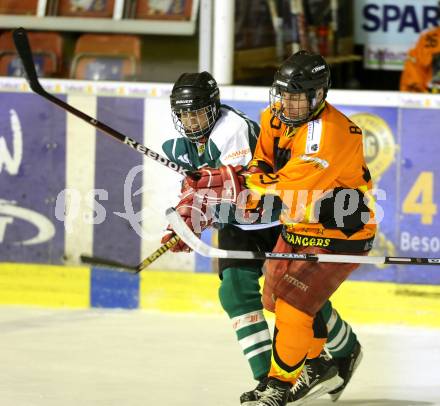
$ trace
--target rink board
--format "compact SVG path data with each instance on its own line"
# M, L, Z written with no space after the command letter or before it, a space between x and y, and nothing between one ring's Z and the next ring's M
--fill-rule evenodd
M27 305L34 305L38 306L60 308L64 307L73 308L87 308L90 304L90 269L86 267L74 267L49 265L17 264L0 264L0 305L8 304Z
M157 249L166 226L164 210L176 203L178 179L175 173L97 131L91 126L31 93L23 80L12 78L0 78L0 259L6 262L78 265L79 254L84 253L135 264ZM440 96L391 92L364 92L331 90L328 100L364 129L364 151L376 187L386 192L386 199L378 195L378 206L384 212L372 255L438 257L440 253L440 211L438 207L440 191L437 151L438 147ZM175 136L169 109L170 84L160 84L43 80L44 87L74 106L156 151L161 151L162 142ZM390 282L406 284L440 284L440 272L434 267L396 266L363 266L352 278L356 280ZM223 87L221 91L223 101L247 113L251 118L258 120L268 101L268 89L256 87ZM154 270L215 273L216 262L193 254L167 255L160 258L150 266ZM215 235L208 232L202 237L215 245Z
M202 313L222 312L217 297L216 261L191 254L164 255L139 276L134 277L120 272L77 266L80 253L84 253L135 264L157 249L167 224L163 214L166 207L174 205L178 181L176 174L98 132L94 128L34 95L22 79L0 78L0 261L0 304L17 304L50 307L151 309ZM372 255L438 257L440 253L440 212L438 208L440 190L437 152L440 129L440 96L384 92L329 91L329 101L340 109L365 131L364 151L376 186L386 192L386 199L377 199L384 213ZM440 270L436 267L398 266L362 266L333 298L339 310L355 321L370 323L404 323L436 326L440 325ZM169 114L170 84L157 84L44 80L43 84L51 92L74 106L156 151L161 151L162 142L176 135ZM268 88L224 87L221 91L223 101L245 112L257 121L268 100ZM216 235L208 230L202 237L208 244L216 245Z
M184 312L209 314L222 312L217 295L219 280L216 275L193 273L148 271L135 276L121 272L95 268L16 264L0 264L0 305L19 305L60 308L109 308L144 309L171 312ZM381 324L399 324L419 326L440 327L440 286L430 285L401 285L383 282L346 281L332 298L333 303L343 317L354 323Z

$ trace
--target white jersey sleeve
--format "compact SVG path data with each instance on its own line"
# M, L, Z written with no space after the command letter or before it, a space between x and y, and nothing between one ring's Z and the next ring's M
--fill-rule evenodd
M221 112L221 116L213 130L210 136L210 141L213 142L220 153L219 160L221 165L246 165L251 160L253 151L253 146L258 135L255 130L254 125L250 125L250 120L244 116L239 114L231 108L226 108L222 106Z

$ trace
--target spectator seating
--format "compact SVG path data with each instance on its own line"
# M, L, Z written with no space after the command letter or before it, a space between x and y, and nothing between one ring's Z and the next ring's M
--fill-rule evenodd
M24 15L36 15L38 0L0 0L0 14Z
M62 61L63 39L60 34L52 32L28 32L29 39L33 54L34 60L36 66L37 74L42 77L47 77L60 76L62 69ZM14 45L12 36L12 32L5 32L0 37L0 76L23 76L23 69Z
M87 80L132 80L136 79L139 72L140 66L141 42L139 37L134 35L113 35L85 34L80 37L76 43L73 61L72 61L70 74L71 78Z

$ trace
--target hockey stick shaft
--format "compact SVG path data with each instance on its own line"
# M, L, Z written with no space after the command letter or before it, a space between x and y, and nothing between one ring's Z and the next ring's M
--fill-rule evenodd
M36 72L31 50L26 31L24 28L19 28L13 31L14 43L23 65L30 88L37 94L56 105L62 109L74 115L103 132L151 159L185 176L193 176L191 172L150 149L131 138L123 134L79 110L60 99L49 93L44 89L40 83Z
M412 265L440 265L440 258L391 257L352 255L320 254L307 254L287 253L223 250L208 245L198 238L192 231L173 207L166 210L166 216L175 233L192 249L199 254L207 257L218 258L253 259L263 259L290 260L314 262L343 263L374 264L372 265L383 264Z
M138 273L145 269L180 241L180 237L174 235L171 239L164 244L143 260L141 263L136 266L134 266L120 262L111 260L105 258L83 255L80 256L81 262L94 266L102 267L106 267L113 268L121 270L126 270L131 272Z
M124 270L129 271L133 273L137 271L137 267L126 264L119 262L100 257L90 256L84 255L80 255L80 259L82 263L88 264L93 266L102 267L114 268L118 270Z
M136 273L140 272L146 268L152 263L173 247L180 241L180 237L176 235L175 234L172 238L147 257L136 267Z

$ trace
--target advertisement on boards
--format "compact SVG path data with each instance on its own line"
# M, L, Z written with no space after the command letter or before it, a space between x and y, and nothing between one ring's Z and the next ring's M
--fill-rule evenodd
M355 43L364 46L364 67L368 69L395 70L402 70L408 50L414 46L421 32L432 27L439 25L440 19L439 5L437 0L355 0Z
M67 174L83 170L86 165L90 165L90 180L80 176L79 183L87 182L94 193L92 212L94 224L84 224L75 231L79 242L88 226L92 236L89 245L77 246L69 244L75 255L86 253L136 265L153 248L158 248L164 229L164 221L150 208L152 200L159 213L169 206L170 188L153 189L157 182L168 185L166 178L175 178L174 174L152 162L143 159L141 155L102 134L91 140L94 150L89 159L69 148L80 134L82 130L63 111L31 94L6 92L0 94L0 255L2 261L64 264L68 237L63 221L56 216L56 198L66 187ZM440 257L439 213L439 192L437 140L440 129L437 106L431 105L427 107L400 107L406 101L402 95L402 101L388 106L335 104L336 106L363 130L365 156L375 183L379 226L372 255L391 256ZM163 128L167 103L163 98L96 97L96 115L99 120L159 151L163 141L171 135L171 124ZM436 267L388 266L364 266L353 274L352 279L426 284L440 282L440 275ZM253 119L258 121L267 103L260 98L241 100L235 99L223 101L247 113ZM215 263L197 257L192 269L198 272L214 272ZM141 229L147 229L151 240L147 250L142 250L142 244L146 242ZM77 107L86 111L93 101L86 98ZM162 259L176 262L176 270L180 264L170 254ZM211 235L206 235L206 242L213 243ZM155 227L145 227L147 221Z
M4 93L0 95L1 102L0 115L0 259L4 262L63 263L64 245L64 225L55 219L55 202L58 192L65 188L65 157L66 153L65 140L65 113L51 104L44 102L37 96L31 94Z

